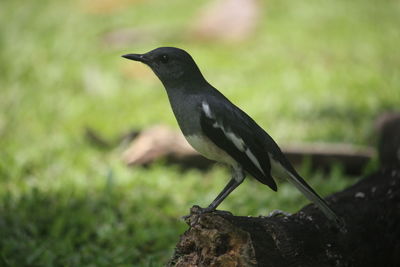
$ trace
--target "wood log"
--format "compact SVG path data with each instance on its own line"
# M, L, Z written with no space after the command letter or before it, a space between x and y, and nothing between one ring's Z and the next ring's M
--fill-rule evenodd
M294 266L320 267L329 266L400 266L400 168L385 168L369 176L347 189L328 197L327 200L334 210L345 220L346 232L342 232L332 227L324 216L312 203L293 215L287 215L264 217L250 217L234 216L227 212L219 211L200 215L196 213L196 206L191 209L191 215L186 219L189 229L182 235L172 258L167 266L263 266L267 267Z
M396 166L400 168L400 112L392 112L390 113L385 113L378 117L377 121L375 123L375 127L379 135L379 144L378 142L379 150L379 155L380 161L382 166L387 167Z
M159 159L164 159L167 163L178 165L184 169L195 168L206 170L212 166L214 162L205 158L193 149L187 142L181 133L162 125L157 125L141 131L128 148L123 154L123 160L128 166L148 165ZM287 145L282 147L283 152L293 164L297 165L301 164L304 160L309 160L311 168L327 171L336 163L341 164L346 174L355 175L361 174L367 164L375 154L375 149L367 147L359 147L348 144L337 144L318 143L314 144L307 144Z

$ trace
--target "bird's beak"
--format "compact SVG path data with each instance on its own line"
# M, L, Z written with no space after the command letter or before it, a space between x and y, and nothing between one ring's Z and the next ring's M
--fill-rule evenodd
M150 60L145 55L141 54L125 54L127 55L122 55L122 57L132 60L137 61L144 63L148 63Z

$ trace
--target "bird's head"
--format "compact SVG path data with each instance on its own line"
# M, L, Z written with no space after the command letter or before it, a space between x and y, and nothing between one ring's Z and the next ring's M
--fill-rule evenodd
M123 57L132 60L138 61L148 65L163 83L167 87L179 86L182 83L199 79L204 79L194 60L187 52L181 49L172 47L160 47L143 54L128 54L121 56Z

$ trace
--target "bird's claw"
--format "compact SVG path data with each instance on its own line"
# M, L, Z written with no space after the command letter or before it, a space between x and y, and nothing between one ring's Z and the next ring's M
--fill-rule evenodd
M190 210L190 214L181 217L185 222L191 226L195 225L198 221L201 215L208 213L215 212L215 208L211 207L201 208L200 206L196 205L194 205ZM217 211L219 213L227 215L231 215L233 214L227 211Z
M190 218L192 216L197 216L202 214L207 213L214 211L215 210L209 207L205 208L201 208L200 206L196 205L195 205L190 209L190 213L189 215L185 215L181 217L182 219L186 220Z
M190 214L188 215L182 216L181 219L185 221L188 225L193 226L197 224L201 216L202 215L208 213L214 213L215 215L226 216L232 216L232 213L228 211L217 210L213 207L209 206L205 208L201 208L200 206L196 205L194 205L190 210Z
M287 212L280 210L272 210L274 211L270 212L268 216L271 217L279 217L284 216L282 217L290 216L291 214Z

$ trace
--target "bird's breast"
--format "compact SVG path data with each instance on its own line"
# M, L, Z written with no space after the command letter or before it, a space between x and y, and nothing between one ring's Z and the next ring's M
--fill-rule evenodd
M233 166L237 165L237 162L229 155L224 151L217 146L207 137L203 135L196 135L192 134L194 135L186 135L185 137L189 144L197 151L205 157L211 160L213 160Z

